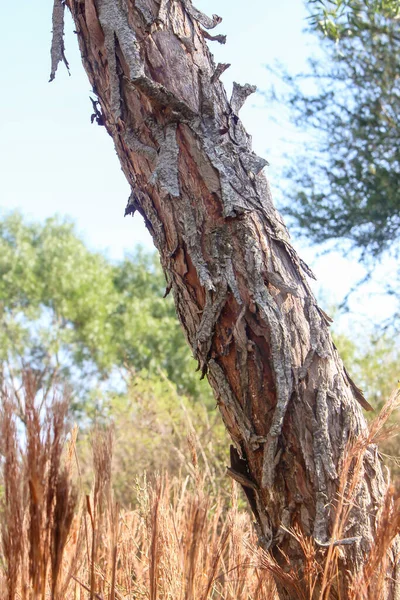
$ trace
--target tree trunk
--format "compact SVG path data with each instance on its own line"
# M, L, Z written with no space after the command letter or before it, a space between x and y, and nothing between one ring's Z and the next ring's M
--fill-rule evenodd
M230 474L244 485L255 519L261 545L269 550L285 571L288 559L293 568L304 573L305 559L300 546L286 528L295 526L314 540L322 556L334 532L335 504L347 442L366 433L366 424L358 402L366 403L344 369L328 331L328 317L318 307L305 277L312 274L291 246L283 221L273 205L267 181L262 172L266 162L252 151L251 141L237 114L253 87L235 84L230 103L219 77L227 65L215 65L205 40L224 42L224 37L207 34L221 19L204 15L194 8L190 0L65 0L74 19L84 66L99 102L93 116L112 136L123 170L132 190L126 214L141 213L158 249L184 331L203 374L207 375L233 443ZM359 571L367 557L376 532L379 508L386 490L376 448L370 445L363 456L361 477L347 525L346 538L356 538L341 547L341 570L329 596L346 598L351 575ZM53 17L52 78L59 60L65 59L63 45L63 4L55 0ZM281 598L297 598L290 584L278 579ZM395 583L387 585L389 599L395 597ZM306 598L308 589L305 580L297 585Z

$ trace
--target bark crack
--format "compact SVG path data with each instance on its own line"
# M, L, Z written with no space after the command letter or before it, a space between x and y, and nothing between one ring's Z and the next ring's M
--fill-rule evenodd
M215 359L211 358L208 364L209 368L208 377L215 390L219 390L218 394L221 403L224 404L232 410L234 417L243 440L254 450L258 449L260 444L265 442L265 438L259 435L255 432L252 424L248 417L244 414L239 402L232 390L222 368L218 364ZM236 447L241 444L236 439Z

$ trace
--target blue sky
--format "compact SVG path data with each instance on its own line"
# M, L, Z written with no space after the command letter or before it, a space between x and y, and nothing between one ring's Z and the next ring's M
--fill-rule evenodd
M69 17L67 22L66 52L71 68L71 78L61 65L55 80L49 85L52 0L0 2L0 21L3 25L0 43L0 71L2 75L0 101L0 210L8 210L17 208L32 218L43 219L56 213L71 216L76 222L79 233L92 248L105 250L110 257L119 258L138 243L152 248L152 243L139 216L124 219L123 214L129 192L110 138L102 127L91 125L90 86L81 65L76 38ZM210 41L216 60L233 64L222 78L229 90L233 81L255 83L260 90L268 90L271 77L265 67L279 61L295 73L305 68L307 58L318 50L315 40L304 32L306 13L302 0L250 0L246 3L235 0L197 0L196 6L208 14L217 13L224 18L217 31L228 35L226 47ZM240 114L253 139L254 149L268 160L271 166L267 170L273 191L284 161L284 154L292 150L289 142L295 135L279 108L268 106L263 96L257 93L249 99ZM323 292L327 304L338 303L354 282L363 275L363 269L354 261L348 261L337 254L318 256L316 249L295 243L318 276L317 293ZM366 299L364 292L353 300L353 309L361 313L362 327L377 319L382 309L389 310L389 304ZM307 160L306 144L298 160Z

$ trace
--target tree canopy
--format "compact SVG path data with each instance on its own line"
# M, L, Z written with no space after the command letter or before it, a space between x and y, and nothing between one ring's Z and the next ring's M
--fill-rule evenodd
M361 250L363 258L378 257L387 249L396 250L400 229L400 119L400 90L399 86L400 58L400 32L399 21L366 9L362 17L365 27L353 28L337 44L328 38L322 38L321 44L325 53L323 58L311 62L311 74L297 77L285 76L290 89L287 99L293 121L311 134L313 142L307 149L307 163L292 162L286 174L289 185L288 199L283 210L293 218L300 232L317 244L332 239L343 239L349 241L352 247Z
M139 249L116 264L99 253L89 250L78 236L72 222L58 218L47 219L44 223L28 223L19 213L12 213L0 219L0 358L4 377L13 378L16 386L23 370L28 367L38 374L44 391L55 381L71 383L77 400L82 401L98 393L99 381L122 390L131 374L163 375L177 386L178 391L210 401L210 391L195 371L196 363L191 356L178 323L171 298L163 298L165 291L165 279L155 255Z
M399 0L309 0L311 11L310 22L326 36L336 41L343 37L350 35L355 35L364 29L377 26L375 21L381 18L398 19L400 16L400 5Z

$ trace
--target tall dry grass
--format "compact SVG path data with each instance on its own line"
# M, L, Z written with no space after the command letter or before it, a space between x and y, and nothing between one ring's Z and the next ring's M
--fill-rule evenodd
M144 477L135 484L135 510L126 511L113 500L112 471L113 436L111 430L99 429L92 434L93 486L90 495L83 494L76 451L76 430L67 427L67 398L56 394L41 407L34 377L27 375L24 382L25 421L22 428L17 419L16 404L12 396L2 391L0 420L1 436L1 512L0 597L9 600L84 600L212 600L274 600L277 596L273 578L290 590L290 598L302 600L325 600L335 597L341 568L342 543L360 482L363 460L371 445L384 436L384 424L399 400L395 394L365 436L352 442L343 465L330 547L322 548L296 528L288 531L302 548L306 567L301 576L290 567L279 567L271 556L258 548L248 513L238 510L238 490L233 486L230 508L226 508L226 497L207 495L197 464L196 449L192 443L193 477L169 479L167 475L156 477L150 482ZM400 503L393 486L389 485L379 516L375 541L363 571L354 576L348 600L384 600L388 584L386 572L390 556L388 549L400 529Z
M2 548L0 555L0 597L9 600L42 600L49 598L57 600L101 600L142 599L207 600L213 598L228 600L243 598L255 600L274 597L274 584L271 577L258 564L255 538L248 514L238 510L237 490L233 487L231 508L226 512L226 497L210 498L206 493L203 479L194 463L194 477L181 480L161 476L154 478L151 484L144 477L135 484L135 505L139 507L132 511L121 509L114 501L111 484L113 439L111 430L97 429L92 435L93 469L93 486L90 495L84 495L79 483L79 464L76 460L76 430L68 433L67 420L68 401L56 395L42 407L36 402L37 392L33 376L27 376L24 383L25 422L23 428L18 426L16 406L11 396L3 390L0 420L2 437L1 454L3 458L1 485ZM195 450L192 446L193 462L196 463Z

